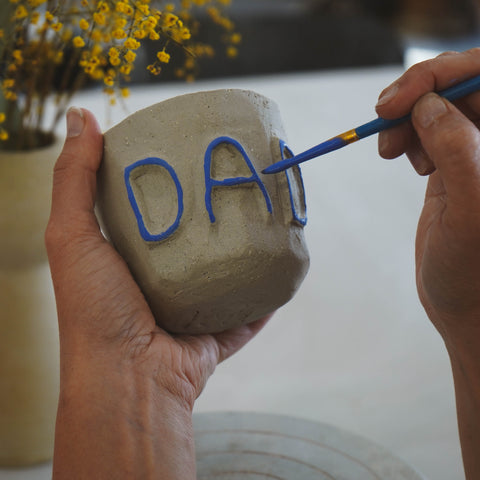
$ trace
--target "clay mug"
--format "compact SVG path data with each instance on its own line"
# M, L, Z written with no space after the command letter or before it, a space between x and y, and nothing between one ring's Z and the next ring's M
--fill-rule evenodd
M262 175L262 169L292 154L287 146L278 108L274 102L254 92L239 90L217 90L189 94L170 99L136 112L105 133L104 158L98 176L97 212L104 232L125 260L151 308L158 325L170 332L194 334L219 332L258 319L289 301L298 289L308 270L309 258L303 231L306 220L305 194L299 166L277 175Z

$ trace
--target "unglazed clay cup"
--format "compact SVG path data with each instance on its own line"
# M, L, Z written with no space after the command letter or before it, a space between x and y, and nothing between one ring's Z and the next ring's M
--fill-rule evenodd
M217 90L179 96L138 111L105 133L104 159L98 175L97 211L104 232L125 260L154 314L157 324L169 332L195 334L219 332L254 321L282 306L292 298L306 275L309 259L303 231L306 220L305 194L299 166L277 175L264 175L260 172L269 165L290 155L277 106L270 100L251 91L235 90Z

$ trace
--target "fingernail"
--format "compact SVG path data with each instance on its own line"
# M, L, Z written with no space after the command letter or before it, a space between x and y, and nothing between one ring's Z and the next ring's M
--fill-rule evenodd
M377 106L385 105L387 103L393 99L397 93L399 89L399 85L397 83L393 83L388 87L381 93L376 105Z
M67 112L66 116L67 128L67 138L71 138L79 136L82 132L84 127L84 118L83 111L76 107L70 107Z
M389 148L390 144L390 139L389 132L385 131L383 131L379 133L378 138L378 148L380 156L384 156L387 152Z
M416 154L409 157L411 163L414 168L419 175L424 176L428 175L433 172L435 168L432 162L429 158L425 151L421 148Z
M430 127L438 118L447 112L447 107L444 101L436 94L431 93L424 96L420 101L418 105L415 109L415 116L421 127L426 128Z

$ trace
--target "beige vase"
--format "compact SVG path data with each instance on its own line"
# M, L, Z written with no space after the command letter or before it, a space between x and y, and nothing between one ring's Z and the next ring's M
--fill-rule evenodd
M58 332L54 297L44 244L44 233L50 210L53 167L62 145L58 141L51 146L26 152L0 152L0 393L0 466L20 466L48 460L52 455L59 382L59 361Z

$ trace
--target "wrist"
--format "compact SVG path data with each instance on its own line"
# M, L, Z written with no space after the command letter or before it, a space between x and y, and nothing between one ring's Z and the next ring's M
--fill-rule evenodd
M128 371L120 363L107 369L105 365L97 365L95 369L77 367L62 375L61 390L58 409L54 463L54 479L113 478L124 479L130 478L195 479L195 458L191 408L187 403L180 400L167 388L160 388L157 382L150 376L138 374L132 368ZM72 472L78 472L76 477Z

